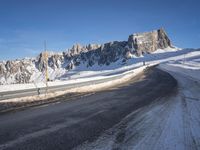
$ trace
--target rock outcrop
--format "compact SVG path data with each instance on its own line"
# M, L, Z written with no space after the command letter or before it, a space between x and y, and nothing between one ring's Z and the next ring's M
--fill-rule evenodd
M65 72L69 70L73 69L77 66L81 65L87 67L91 67L95 64L101 66L105 65L109 65L119 60L122 60L122 62L126 62L129 59L134 55L138 56L144 53L150 53L155 51L158 49L163 49L168 47L172 47L170 40L164 30L163 28L150 32L141 33L133 34L129 36L128 41L117 41L106 43L101 45L97 44L90 44L86 46L82 46L79 44L74 45L72 48L62 53L50 53L46 54L45 52L41 53L37 58L33 59L27 59L11 61L6 61L0 62L0 84L21 83L25 83L32 82L37 79L41 78L41 80L45 80L44 75L46 68L56 75L51 77L51 81L58 77L64 74L55 74L60 70L64 70L61 72Z
M143 53L150 53L156 51L158 49L163 49L168 47L172 47L172 45L169 38L168 37L163 28L157 30L155 30L151 32L139 33L130 35L128 39L128 45L130 48L134 48L138 55L141 55Z

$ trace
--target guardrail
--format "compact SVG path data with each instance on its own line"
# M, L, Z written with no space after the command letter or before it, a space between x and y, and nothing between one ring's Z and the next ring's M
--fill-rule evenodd
M98 84L103 83L114 80L119 79L125 76L126 75L133 74L135 70L143 68L144 69L148 66L143 66L138 68L137 68L133 70L127 71L124 72L119 75L115 75L111 77L109 77L102 79L88 81L77 83L68 84L53 86L49 86L48 89L48 93L53 92L62 91L71 89L79 87L83 87L85 86ZM46 87L43 87L39 88L34 88L22 90L12 91L4 92L0 92L0 100L4 100L8 99L17 98L28 96L34 96L47 93L46 92Z

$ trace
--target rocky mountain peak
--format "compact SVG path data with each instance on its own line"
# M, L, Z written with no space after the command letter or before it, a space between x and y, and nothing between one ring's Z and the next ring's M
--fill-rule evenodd
M97 49L102 45L96 44L88 44L86 47L86 48L88 51Z
M128 45L130 48L134 48L138 55L141 55L143 53L150 53L156 51L158 49L163 49L168 47L172 47L171 42L163 28L156 30L150 32L138 33L130 35L128 39Z
M47 52L43 52L39 54L38 60L36 65L37 65L39 71L44 71L47 66L47 62L48 58L46 57L48 57L48 53Z

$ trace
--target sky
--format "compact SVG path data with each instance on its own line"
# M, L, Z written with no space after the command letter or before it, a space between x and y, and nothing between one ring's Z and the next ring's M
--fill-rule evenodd
M44 41L46 41L48 50L57 51L65 51L69 48L71 48L73 44L78 43L85 45L91 43L97 43L101 44L107 42L118 40L119 41L127 40L129 35L133 33L140 32L149 31L163 27L167 33L174 45L183 48L200 48L200 0L0 0L0 60L4 60L28 57L34 57L44 50Z

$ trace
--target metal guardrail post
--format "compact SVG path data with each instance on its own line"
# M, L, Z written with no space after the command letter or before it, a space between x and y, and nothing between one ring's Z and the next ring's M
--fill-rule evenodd
M40 88L37 88L37 92L39 96L40 94Z

